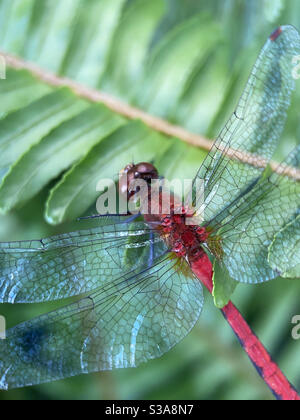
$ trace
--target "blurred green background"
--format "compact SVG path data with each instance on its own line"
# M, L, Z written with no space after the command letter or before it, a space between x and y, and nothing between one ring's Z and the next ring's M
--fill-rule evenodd
M300 29L300 1L293 0L132 0L0 0L0 50L17 55L53 72L107 92L127 102L209 138L214 138L232 111L261 47L276 25L291 23ZM138 368L88 375L24 389L0 392L0 399L240 399L272 399L271 394L254 370L219 311L214 307L211 297L207 295L204 312L196 327L185 340L163 357ZM239 285L233 300L290 380L300 390L300 342L291 339L292 317L300 312L300 282L295 280L278 279L267 284L256 286ZM0 216L0 239L4 241L38 238L83 227L79 222L68 222L71 216L82 213L80 206L67 210L67 216L53 221L64 223L51 226L45 222L45 205L51 190L57 188L60 173L72 166L82 156L78 156L59 172L49 175L46 182L22 200L5 216ZM0 81L0 114L4 122L10 115L54 90L39 84L27 75L8 70L7 81ZM171 152L163 156L161 168L164 174L194 174L206 152L160 136L160 140ZM288 122L276 158L281 159L291 147L300 141L299 123L300 95L298 88L289 113ZM0 314L7 317L8 328L48 308L40 305L0 305ZM123 159L136 160L141 156L133 149L118 162L120 169L123 165ZM47 220L54 220L48 215L56 214L48 201ZM60 159L67 159L67 152L61 149ZM144 159L151 157L149 150ZM63 183L60 187L65 192Z

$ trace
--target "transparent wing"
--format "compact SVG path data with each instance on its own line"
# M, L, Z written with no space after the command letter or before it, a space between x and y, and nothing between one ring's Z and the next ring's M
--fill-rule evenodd
M232 207L223 222L220 230L212 234L210 240L210 246L215 255L217 250L231 277L240 282L251 283L257 283L264 282L279 276L279 271L272 268L268 262L268 256L269 248L276 234L288 223L294 220L300 210L300 180L299 176L300 160L300 145L290 155L285 164L294 168L295 178L284 175L287 165L282 165L277 172L259 182L253 190L246 195L242 204L238 203ZM296 241L296 235L293 240L290 234L290 240Z
M194 181L194 188L197 188L197 180L203 180L205 196L204 201L204 217L208 224L220 226L219 222L224 219L226 212L230 212L230 208L253 188L259 180L275 150L283 129L292 93L295 87L295 81L292 76L294 68L293 58L300 55L300 36L296 29L291 26L284 26L271 36L261 51L236 110L224 128L209 154L202 165ZM221 218L217 218L221 212Z
M275 270L279 272L282 277L291 278L300 278L300 215L294 220L288 224L276 235L274 240L270 247L268 259L271 267Z
M0 388L5 389L26 386L60 379L80 374L116 368L134 367L151 359L161 356L187 335L199 317L203 304L202 288L199 281L192 276L183 276L181 269L186 273L188 268L179 266L177 261L163 256L157 263L143 271L108 283L92 294L76 303L22 324L8 331L6 340L0 342Z
M137 222L130 224L119 219L113 223L109 217L106 225L87 230L78 231L38 241L0 243L0 303L27 303L52 301L81 294L94 290L103 284L131 271L137 267L143 267L162 254L167 250L163 241L148 225L142 222ZM130 248L141 251L139 259L135 252L130 252Z

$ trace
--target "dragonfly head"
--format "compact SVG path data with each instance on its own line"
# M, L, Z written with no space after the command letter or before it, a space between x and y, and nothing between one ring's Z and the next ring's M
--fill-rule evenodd
M119 186L121 194L127 200L133 196L134 196L137 191L131 188L134 180L141 179L145 181L150 184L152 179L158 179L159 175L157 169L150 163L143 162L136 164L130 164L125 167L121 172L119 183Z

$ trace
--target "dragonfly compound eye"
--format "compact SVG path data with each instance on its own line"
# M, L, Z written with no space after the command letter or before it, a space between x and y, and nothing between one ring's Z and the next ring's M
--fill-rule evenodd
M136 165L131 170L135 172L135 178L140 178L145 180L148 182L152 180L150 179L158 179L159 175L157 170L153 165L149 163L144 162Z
M134 166L133 164L129 164L120 172L119 181L119 189L121 194L123 198L127 200L129 198L128 191L129 187L129 183L128 178L129 180L129 174Z
M131 188L132 185L134 185L134 180L141 179L145 181L149 184L152 179L158 179L159 177L157 169L153 165L149 163L140 163L135 165L134 164L130 164L125 167L121 173L119 182L119 186L121 194L125 199L128 199L135 195L136 192L139 191L139 188Z

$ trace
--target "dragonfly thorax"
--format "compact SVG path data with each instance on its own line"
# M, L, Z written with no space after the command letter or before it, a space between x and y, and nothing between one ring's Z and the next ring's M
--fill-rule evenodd
M189 216L185 213L179 215L176 214L165 216L162 221L161 228L168 244L171 250L179 257L187 257L188 259L193 258L200 252L202 253L202 244L209 238L205 228L191 225L187 223Z
M125 167L122 173L120 181L120 189L124 198L131 199L137 192L129 186L135 179L142 179L148 183L149 187L147 200L149 213L143 213L144 219L151 226L160 233L165 240L169 248L177 257L186 258L195 258L200 251L201 255L203 252L202 244L208 239L208 234L205 228L189 224L189 219L193 218L193 213L184 207L179 199L172 193L170 193L170 205L169 214L163 213L164 192L160 191L160 195L151 196L151 181L160 177L157 170L151 163L140 163L136 165L132 164ZM156 208L156 213L151 212L152 208Z

